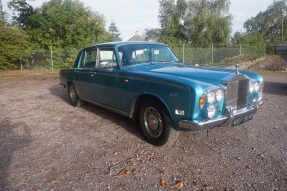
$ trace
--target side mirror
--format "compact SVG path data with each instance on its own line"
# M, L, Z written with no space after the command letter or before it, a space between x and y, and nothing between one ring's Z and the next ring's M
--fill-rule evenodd
M108 62L100 62L100 67L101 69L105 69L108 68Z

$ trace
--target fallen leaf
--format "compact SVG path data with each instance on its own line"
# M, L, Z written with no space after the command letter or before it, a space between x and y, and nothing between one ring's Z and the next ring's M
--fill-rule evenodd
M184 187L184 182L180 181L178 181L171 187L174 188L180 189Z
M135 166L135 163L131 162L133 161L129 161L126 163L130 166Z
M207 188L206 189L209 191L214 189L214 187L210 185L209 185L205 187Z
M160 184L164 189L167 185L167 183L165 179L163 178L161 178L160 183Z
M133 174L139 174L140 172L140 170L136 169L134 169L133 172Z
M130 171L128 170L124 170L122 171L118 174L115 176L114 177L118 178L129 175L130 173Z

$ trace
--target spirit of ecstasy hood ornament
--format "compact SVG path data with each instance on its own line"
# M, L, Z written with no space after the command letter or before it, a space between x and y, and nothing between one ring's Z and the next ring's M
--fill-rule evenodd
M235 65L236 69L236 75L239 74L239 70L240 64L236 63Z

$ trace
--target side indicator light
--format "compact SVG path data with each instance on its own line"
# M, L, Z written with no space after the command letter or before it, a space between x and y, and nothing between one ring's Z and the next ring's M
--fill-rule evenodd
M261 92L264 88L264 84L263 82L260 86L260 87Z

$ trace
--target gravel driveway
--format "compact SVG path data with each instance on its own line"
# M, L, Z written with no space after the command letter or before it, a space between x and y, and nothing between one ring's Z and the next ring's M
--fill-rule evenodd
M287 104L287 73L278 73L263 75L265 80L265 103L252 121L233 128L217 128L210 130L207 138L207 131L195 132L183 132L173 147L155 147L145 142L141 137L137 123L133 122L126 118L90 104L86 104L78 109L69 105L66 91L58 85L59 81L53 77L45 77L41 74L27 77L26 74L15 76L0 72L0 190L87 190L220 190L224 191L241 190L287 190L287 120L286 116Z

